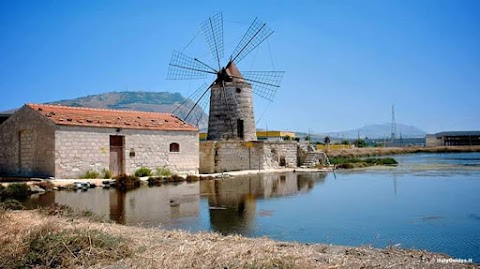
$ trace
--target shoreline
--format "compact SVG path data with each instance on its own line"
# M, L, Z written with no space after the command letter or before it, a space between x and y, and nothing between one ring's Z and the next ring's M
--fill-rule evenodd
M159 228L146 228L94 221L83 217L63 215L59 212L54 215L48 215L37 210L28 211L6 211L0 220L0 226L6 235L0 239L6 247L10 244L19 246L29 234L41 231L47 227L50 234L59 232L72 231L79 235L79 231L84 231L88 234L99 232L111 237L120 237L128 248L124 255L116 256L106 260L100 260L94 256L90 256L88 266L84 266L78 254L69 258L76 262L73 266L64 266L68 268L83 268L92 266L96 268L308 268L456 268L477 268L478 264L464 263L459 259L453 259L445 254L428 252L423 250L403 249L396 246L390 246L384 249L366 246L354 247L318 243L312 244L276 241L265 237L249 238L237 235L222 235L210 232L189 232L181 230L166 230ZM21 248L6 248L11 251L23 250ZM3 259L9 259L4 254Z
M279 173L292 172L303 172L310 173L325 172L329 172L333 171L333 167L328 168L281 168L275 169L253 170L249 170L233 171L220 173L204 174L195 175L199 177L218 179L226 178L236 176L259 174ZM109 180L113 179L62 179L58 178L48 179L32 178L28 181L3 181L3 177L0 177L0 185L4 184L5 186L12 183L25 183L29 185L33 184L36 182L49 182L53 184L57 187L64 187L72 184L75 182L81 182L85 183L88 182L94 184L99 187L102 187L102 181ZM149 177L139 177L141 181L146 183ZM188 175L179 175L185 178ZM7 178L14 178L12 177L4 177Z
M435 147L385 147L387 148L375 147L358 148L350 149L324 150L325 154L329 157L348 157L350 158L359 157L380 156L387 155L414 154L415 153L449 153L472 152L480 152L480 146L439 146Z

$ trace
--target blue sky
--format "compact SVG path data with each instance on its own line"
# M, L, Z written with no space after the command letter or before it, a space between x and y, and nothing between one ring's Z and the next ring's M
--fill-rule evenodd
M395 105L397 122L413 125L428 132L451 130L480 130L480 1L446 0L286 1L15 1L1 0L0 6L0 111L19 107L26 103L41 103L113 91L133 90L179 92L187 96L204 82L198 81L169 81L165 80L172 49L180 50L192 41L184 53L210 61L207 51L198 35L199 24L207 18L219 12L223 12L225 35L225 55L229 54L255 17L265 21L276 32L241 63L240 70L283 70L287 72L273 104L257 100L256 115L259 128L282 129L299 131L324 132L353 129L368 124L389 122L391 118L391 106Z

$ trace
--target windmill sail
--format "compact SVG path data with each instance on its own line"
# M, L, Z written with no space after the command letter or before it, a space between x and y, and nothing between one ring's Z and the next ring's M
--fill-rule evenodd
M221 13L219 13L211 17L203 23L202 22L201 28L202 34L206 42L213 57L218 65L218 69L221 69L220 61L224 56L223 28L223 18Z
M274 32L266 24L262 22L257 18L256 18L251 25L233 52L229 60L238 64L245 56L246 56L266 39Z
M202 121L203 109L209 111L207 140L240 139L248 141L256 140L256 131L253 107L253 93L269 101L273 101L276 92L284 75L284 71L250 71L240 72L236 65L241 61L268 38L274 32L267 25L256 18L250 26L234 50L225 66L220 65L224 54L223 17L221 12L209 18L201 24L200 30L214 61L213 67L199 59L191 57L177 51L173 52L168 72L167 79L203 79L212 74L214 78L210 86L206 84L199 88L189 97L187 101L176 109L175 114L184 120L195 125Z

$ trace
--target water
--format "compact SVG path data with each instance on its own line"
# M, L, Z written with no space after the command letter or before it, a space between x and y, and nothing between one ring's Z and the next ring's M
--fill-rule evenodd
M55 202L83 210L89 210L122 224L196 231L214 231L226 234L236 233L251 237L264 236L279 240L315 243L326 243L355 246L368 245L383 247L398 244L405 248L413 248L446 253L456 258L472 259L480 263L480 153L451 153L447 154L418 154L393 156L401 163L396 168L377 168L311 174L293 173L257 175L238 177L221 180L165 185L158 187L143 187L123 194L115 190L93 189L86 192L54 192L29 199L29 206L50 204Z

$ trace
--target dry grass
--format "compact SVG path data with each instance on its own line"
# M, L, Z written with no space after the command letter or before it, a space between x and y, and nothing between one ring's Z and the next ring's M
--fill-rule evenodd
M423 153L436 153L459 152L480 152L480 146L451 146L447 147L399 147L377 148L363 148L347 149L329 150L325 150L325 153L330 157L346 157L350 158L361 157L373 156L388 155L400 154Z
M41 268L47 267L58 261L62 262L62 268L79 268L92 266L94 268L246 268L477 268L473 265L459 264L443 264L434 262L438 258L445 258L445 255L428 253L423 251L407 250L392 248L382 250L365 247L356 248L316 244L312 245L280 242L264 238L245 238L241 236L224 236L214 233L190 233L182 231L170 231L159 229L122 226L115 224L91 222L85 219L69 219L59 216L47 216L34 211L7 212L1 219L0 242L3 249L0 253L0 268L16 268L5 266L5 262L18 260L17 256L25 255L29 251L27 242L31 242L30 238L42 238L49 234L54 234L80 242L81 250L74 250L73 246L63 240L51 240L56 243L42 246L45 263ZM107 247L100 244L92 248L89 239L96 235ZM113 240L114 248L107 240Z
M112 235L91 227L75 226L70 225L64 226L55 217L47 217L31 211L17 211L15 212L5 212L0 219L0 268L84 268L100 264L106 264L130 256L132 252L125 239L118 235Z

